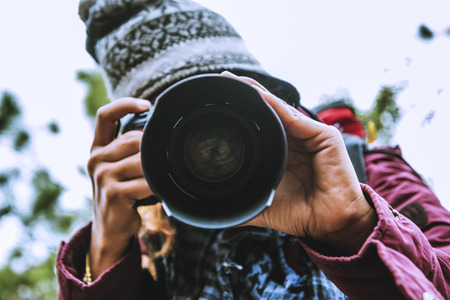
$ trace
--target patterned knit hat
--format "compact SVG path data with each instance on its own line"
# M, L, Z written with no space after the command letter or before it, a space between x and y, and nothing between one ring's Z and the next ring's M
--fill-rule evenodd
M298 107L300 97L296 89L290 84L267 74L257 60L250 54L238 33L222 16L190 0L81 0L79 8L80 17L85 22L87 30L86 49L105 71L114 99L127 96L148 99L152 99L173 83L193 75L205 73L217 73L228 70L239 75L252 77L261 83L274 94Z

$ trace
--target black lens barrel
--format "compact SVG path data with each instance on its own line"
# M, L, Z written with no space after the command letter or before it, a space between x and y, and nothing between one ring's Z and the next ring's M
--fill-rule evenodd
M254 88L242 82L214 74L194 76L181 81L164 91L157 99L149 114L145 127L141 148L141 156L144 175L150 187L169 215L190 225L205 228L221 228L233 226L249 220L258 214L270 204L276 188L282 176L286 163L286 138L281 122L275 113Z

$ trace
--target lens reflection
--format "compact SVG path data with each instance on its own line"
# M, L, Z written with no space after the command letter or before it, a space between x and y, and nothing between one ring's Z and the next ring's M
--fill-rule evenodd
M243 162L245 155L245 150L243 141L239 134L232 128L224 124L211 124L193 129L186 140L184 151L185 161L191 173L203 180L209 182L218 182L223 181L231 177L238 172Z

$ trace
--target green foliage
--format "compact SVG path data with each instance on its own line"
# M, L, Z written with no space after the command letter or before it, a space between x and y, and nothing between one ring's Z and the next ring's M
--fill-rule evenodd
M365 129L366 133L369 132L369 124L371 123L375 125L379 141L383 144L388 144L390 141L395 131L395 127L401 117L401 111L396 101L396 98L398 94L402 89L398 87L384 86L380 90L370 109L364 111L357 108L352 99L329 98L323 105L326 106L331 103L341 103L350 107L355 113Z
M357 111L358 116L362 122L367 132L368 124L370 121L374 123L378 133L379 140L383 143L389 143L395 131L395 126L401 118L401 111L397 104L396 99L397 94L402 90L397 87L383 86L379 92L374 103L373 102L372 108L367 111Z
M53 215L53 211L57 203L59 197L63 189L60 185L52 180L47 170L42 169L35 171L32 181L32 185L35 191L35 199L33 203L32 210L32 216L44 215L49 216Z
M87 88L87 93L84 100L85 111L87 116L92 120L95 120L96 115L98 108L110 102L108 98L107 90L101 73L97 71L77 71L77 79L82 82L86 84Z
M51 254L45 261L38 265L29 268L23 272L17 272L12 268L10 264L0 269L0 299L7 299L11 300L28 299L44 300L49 299L57 299L57 280L54 272L55 268L54 264L55 260L55 254ZM24 255L18 251L11 258L11 262L20 258Z
M421 24L418 29L418 34L419 38L425 41L430 41L434 39L439 36L445 36L450 37L450 27L447 28L447 29L439 31L440 30L433 30L431 29L427 26L423 24Z
M0 222L5 222L6 217L19 221L21 235L10 254L8 262L0 271L0 299L57 299L57 285L54 271L55 253L63 234L67 233L73 226L75 218L80 218L80 213L75 211L65 212L60 208L60 198L64 191L63 186L52 177L49 171L35 159L31 165L0 169ZM4 142L0 146L12 153L20 160L31 155L32 133L36 131L26 127L22 121L22 110L16 97L12 93L6 92L1 95L0 104L0 137ZM43 260L34 258L30 247L38 242L43 243L48 257ZM24 185L29 186L31 193L28 206L18 205L25 200L16 192L22 189ZM57 123L53 120L46 129L52 134L56 134L60 131ZM42 240L44 236L46 243Z
M3 92L0 101L0 136L10 136L15 151L21 151L25 149L30 143L30 135L28 131L24 128L20 121L21 113L22 115L21 108L16 97L12 93L8 92Z

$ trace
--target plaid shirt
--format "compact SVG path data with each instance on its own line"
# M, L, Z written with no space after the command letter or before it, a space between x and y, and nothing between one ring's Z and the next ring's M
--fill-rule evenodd
M219 230L206 230L190 227L175 222L177 232L176 241L169 255L160 262L161 267L158 271L159 284L163 286L167 299L348 299L345 295L333 284L307 256L296 240L294 240L301 254L296 262L302 271L299 275L287 264L284 251L292 242L292 238L274 230L250 227ZM147 245L152 249L156 245Z

